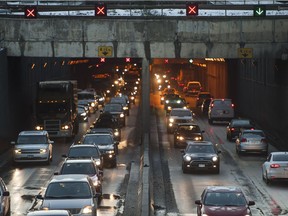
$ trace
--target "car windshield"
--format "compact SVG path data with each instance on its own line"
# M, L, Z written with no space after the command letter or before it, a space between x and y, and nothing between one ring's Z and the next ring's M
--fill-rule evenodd
M50 183L47 188L45 195L45 199L68 199L91 198L91 193L90 188L87 182L57 182L53 183Z
M95 168L92 163L64 163L62 168L61 170L61 174L80 174L95 175L96 171Z
M280 161L278 162L282 161L286 161L287 163L288 159L288 154L277 154L273 156L273 161Z
M90 136L85 136L83 140L83 143L88 144L105 145L113 144L113 139L111 135L100 135L94 134Z
M247 205L246 200L243 194L238 192L208 192L205 197L204 204L204 205L209 206L243 206Z
M192 116L191 112L188 110L172 110L170 114L172 116L177 116L181 117L188 116Z
M186 153L215 153L215 151L212 145L189 145L186 151Z
M18 136L18 138L17 143L20 144L42 144L47 143L46 136L36 136L30 135L32 136Z
M73 158L99 158L100 156L100 154L98 150L96 148L98 147L77 147L73 148L72 146L69 151L68 157Z
M184 125L180 126L179 126L178 130L179 132L184 134L197 133L201 133L200 127L196 125L189 125L185 126L187 125L183 126Z
M109 102L114 103L120 103L125 104L126 102L125 98L121 97L115 97L110 99L112 100Z
M122 112L122 106L119 104L109 104L108 106L108 104L104 106L104 110L102 111L107 112Z

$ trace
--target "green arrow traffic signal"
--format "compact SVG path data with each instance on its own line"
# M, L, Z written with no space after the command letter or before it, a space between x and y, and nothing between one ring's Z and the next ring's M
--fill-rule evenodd
M264 5L260 6L254 6L254 10L253 11L254 17L265 17L266 15L266 6L262 6Z

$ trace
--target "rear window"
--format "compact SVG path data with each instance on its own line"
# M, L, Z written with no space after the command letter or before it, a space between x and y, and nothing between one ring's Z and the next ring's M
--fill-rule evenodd
M222 105L227 106L232 106L232 104L231 100L214 100L213 103L214 106L224 106Z
M259 131L246 131L242 133L244 134L243 135L248 138L251 137L264 137L265 136L263 132Z
M278 154L280 155L274 155L273 157L273 161L286 161L287 163L288 159L288 154L280 154L282 155Z

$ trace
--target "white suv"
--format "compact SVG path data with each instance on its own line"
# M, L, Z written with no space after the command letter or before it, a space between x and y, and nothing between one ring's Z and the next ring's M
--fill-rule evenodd
M167 132L172 134L177 127L179 123L188 123L193 122L193 114L191 110L182 108L173 108L170 113L167 119Z
M209 124L212 124L214 120L215 121L232 121L230 120L234 118L234 104L233 104L231 99L212 99L209 106L208 111L208 120Z
M34 131L23 131L19 133L17 140L17 142L13 141L11 143L13 146L13 156L14 162L33 162L35 161L46 162L48 165L52 159L52 145L54 142L50 140L48 132L44 130L42 131L32 130Z

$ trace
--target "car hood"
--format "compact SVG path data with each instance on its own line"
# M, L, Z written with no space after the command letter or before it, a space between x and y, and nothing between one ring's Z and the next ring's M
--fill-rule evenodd
M49 144L18 144L14 146L15 148L24 149L36 149L47 148Z
M64 209L79 208L83 208L83 207L88 205L92 205L90 197L86 199L45 199L42 204L42 207L47 207L52 210L59 209Z
M204 206L204 210L205 214L209 215L218 216L245 216L247 213L247 207L245 206Z
M215 154L213 153L193 153L191 154L192 153L188 154L193 158L196 159L194 158L209 159L213 157L218 155Z

